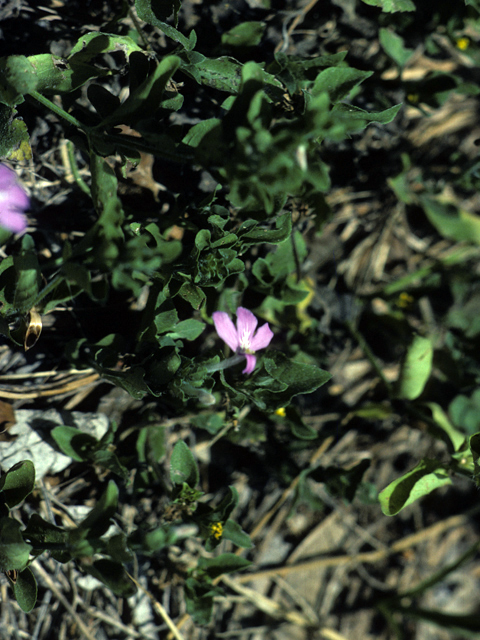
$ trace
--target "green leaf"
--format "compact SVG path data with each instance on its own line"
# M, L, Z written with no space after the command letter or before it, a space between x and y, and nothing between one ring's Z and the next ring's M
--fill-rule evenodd
M212 513L212 518L221 522L225 522L237 505L239 498L238 493L235 487L229 485L228 491L224 498L220 502L214 509Z
M89 462L94 465L101 466L112 471L121 477L125 482L128 478L128 471L120 462L114 451L111 450L109 445L113 444L113 439L114 431L112 423L100 442L93 436L74 427L63 425L54 428L51 432L53 438L63 453L80 462Z
M292 218L290 213L286 213L279 216L275 222L275 229L267 229L262 227L256 222L252 220L247 221L241 225L237 232L238 237L244 247L262 243L277 244L282 243L290 237L292 226Z
M213 558L200 557L198 562L197 571L207 576L212 580L223 574L235 572L243 569L251 565L251 561L231 553L225 553Z
M190 576L185 582L185 597L187 613L191 616L194 622L198 625L205 625L209 623L213 612L213 604L215 596L220 596L224 593L221 588L212 586L209 582L198 580Z
M401 67L405 65L414 53L414 49L409 49L405 47L403 38L402 38L390 29L380 28L379 33L379 37L380 43L387 55L394 60L395 63Z
M178 295L188 302L194 309L199 310L203 305L206 299L206 295L201 288L189 282L187 282L182 284L178 293Z
M393 482L380 492L379 497L380 502L383 513L388 516L393 516L412 503L422 497L429 494L436 489L451 483L448 469L437 460L424 458L416 467Z
M41 274L34 242L30 235L25 235L22 239L22 247L20 253L13 258L14 267L16 272L17 279L13 304L15 309L22 313L29 311L34 305L38 296L41 279Z
M430 376L432 368L433 356L433 345L431 339L416 335L409 347L401 369L396 391L397 397L412 400L416 399L421 395Z
M24 541L21 531L22 525L21 523L8 517L0 518L0 571L4 572L12 570L23 570L27 565L32 547Z
M468 6L472 6L473 7L480 13L480 4L479 0L465 0L465 4Z
M16 581L13 587L14 596L20 607L25 613L30 612L35 606L37 598L37 584L34 576L30 568L27 567L17 575Z
M203 332L205 328L205 324L202 322L191 318L180 322L175 325L173 332L169 334L173 339L180 338L185 339L190 341L194 340L200 336Z
M184 137L182 141L183 143L192 147L192 148L196 148L201 144L204 139L211 142L212 138L212 133L216 128L220 134L221 119L217 118L208 118L192 126L188 132Z
M248 21L237 25L228 31L222 34L221 40L223 45L233 47L243 48L244 47L254 47L260 44L266 27L265 23L256 21Z
M153 26L157 27L176 42L180 43L187 51L191 51L195 47L196 41L196 36L193 29L188 39L184 36L176 29L164 21L169 14L173 11L175 12L175 23L180 4L179 0L170 1L168 0L135 0L135 7L139 19Z
M110 127L116 125L126 123L133 125L140 120L153 116L158 109L161 100L167 84L180 65L180 59L176 56L167 56L158 64L153 73L148 76L142 83L131 92L126 100L112 113L105 118L98 126L98 128Z
M252 272L267 288L269 294L272 282L280 281L284 290L286 289L285 284L285 278L290 274L295 271L297 262L302 263L305 259L307 255L307 249L305 241L300 232L295 231L293 235L283 242L279 243L275 250L268 253L266 259L260 258L253 265ZM280 297L280 292L275 290L277 297ZM303 290L303 294L307 293Z
M203 84L218 90L234 94L238 92L241 86L242 68L242 64L233 58L225 56L221 56L217 58L205 58L193 65L183 65L182 70L186 73L194 78L199 84Z
M157 311L155 317L154 322L157 334L159 335L173 331L178 322L178 316L177 312L175 308L167 308L172 305L170 301L165 304L160 306Z
M9 158L16 161L30 160L32 156L30 145L29 137L26 125L21 119L13 117L17 114L16 110L0 103L0 159Z
M201 413L192 417L192 424L197 427L203 429L207 430L210 434L215 435L223 428L225 427L225 414L215 413L211 414L207 413Z
M421 204L430 222L442 236L458 241L465 241L474 243L480 246L480 216L471 213L463 209L441 197L433 198L426 196L421 196L420 199Z
M90 79L109 75L109 71L74 60L70 65L65 59L49 54L40 54L27 58L34 71L35 86L34 90L42 94L46 94L65 93L73 91L82 86Z
M0 499L3 499L9 508L13 508L21 502L33 491L35 483L35 468L33 464L30 460L25 460L14 465L4 474L0 478L0 490L1 494Z
M78 528L70 532L70 538L73 544L79 539L92 538L98 538L107 532L111 524L111 519L116 512L118 501L118 488L114 482L110 480L106 489L97 503L84 520L78 526Z
M285 422L289 427L294 437L303 440L312 440L317 438L318 434L317 430L309 426L303 421L299 412L293 405L285 408L284 407L282 412L276 414L275 418L277 422Z
M108 271L113 269L118 262L121 248L124 242L124 233L122 229L122 224L124 220L124 214L121 202L117 194L118 182L113 170L105 160L92 151L90 155L90 168L92 179L91 193L94 205L99 217L98 221L77 246L75 250L79 253L84 252L90 252L93 248L94 257L98 267Z
M138 2L138 5L142 7L142 10L152 11L157 19L161 20L165 20L171 16L174 12L175 27L177 22L177 15L181 5L180 0L149 0L146 2Z
M324 384L331 378L331 374L313 365L301 364L291 360L279 351L269 351L264 358L264 365L267 372L275 384L270 384L265 380L265 387L254 390L253 395L258 406L265 409L274 410L287 406L295 395L310 393Z
M75 460L80 462L85 461L89 461L94 450L98 443L97 439L91 435L71 426L62 425L54 428L51 432L51 435L63 453Z
M222 538L231 541L239 547L247 549L253 548L254 546L249 535L244 531L242 529L238 523L230 519L228 519L223 526Z
M141 428L139 432L136 445L139 462L156 465L165 454L165 428L159 425L153 424Z
M3 85L0 89L0 102L9 106L14 106L24 101L23 96L34 92L45 93L61 93L73 91L94 77L109 75L109 71L79 62L71 66L65 59L49 54L40 54L29 57L21 56L12 56L0 60L0 77Z
M480 487L480 466L479 462L480 454L480 433L477 433L470 437L469 443L470 449L473 457L474 465L474 479L477 487Z
M176 543L180 536L177 534L178 528L164 525L153 530L146 532L138 529L131 534L128 539L128 547L134 551L149 555Z
M318 438L318 433L317 431L300 420L295 420L289 419L288 422L290 428L293 436L299 439L304 440L312 440ZM288 407L287 411L292 407Z
M290 55L280 52L275 53L275 62L269 65L268 70L280 79L285 85L290 95L310 89L317 74L317 70L321 68L325 69L330 67L334 67L341 64L345 58L347 53L346 50L338 53L319 56L313 58L300 56Z
M348 67L332 67L320 72L315 81L312 90L312 95L316 96L325 91L329 94L330 100L335 103L348 97L351 91L363 81L373 75L373 71L363 71Z
M456 452L463 448L466 438L465 434L461 432L453 426L447 415L437 403L430 402L426 404L432 413L432 417L437 426L447 435L453 446L454 451ZM476 415L480 428L480 420L478 420L478 409ZM451 402L449 409L452 414L452 404ZM457 426L460 423L456 422ZM459 397L457 395L456 401Z
M136 594L137 590L136 586L129 577L125 569L120 563L107 559L95 560L91 565L84 563L82 566L85 572L95 577L108 587L114 593L118 596L127 598Z
M127 36L123 36L101 32L89 32L79 38L69 54L68 59L69 63L78 62L87 62L96 56L102 53L108 53L118 51L123 51L127 59L133 51L141 52L145 56L144 51L137 45L133 39Z
M114 451L107 447L103 448L100 444L98 449L94 451L91 457L91 464L108 469L120 477L121 477L124 482L127 482L130 476L128 469L121 463Z
M50 547L51 546L64 546L65 550L50 548L49 551L53 558L59 562L64 563L71 560L71 555L66 549L68 542L68 531L56 526L45 520L39 515L34 513L30 518L23 534L24 538L33 545L36 550Z
M463 428L467 434L471 435L480 430L480 389L476 389L470 397L463 395L457 395L452 401L449 406L449 413L455 426Z
M360 129L373 122L383 124L387 124L393 121L402 106L402 104L395 105L382 111L374 112L369 112L350 104L344 103L336 103L333 108L333 112L336 113L341 114L345 121L350 124L357 123L356 127Z
M130 563L134 561L134 555L128 546L126 534L120 533L110 537L107 542L106 552L114 561L122 563Z
M379 7L385 12L400 12L415 11L416 9L414 2L411 0L361 0L369 5Z
M404 167L401 173L394 177L388 178L387 182L392 189L399 200L407 204L412 204L416 202L416 196L412 191L408 176L411 165L410 160L406 154L403 154L402 159Z
M195 489L199 481L199 475L198 468L192 453L186 444L180 440L176 444L172 452L170 463L170 478L172 483L178 485L185 483L192 489Z
M5 105L12 107L23 102L24 98L23 96L35 90L36 86L35 70L27 57L23 56L9 56L9 58L0 58L0 102Z

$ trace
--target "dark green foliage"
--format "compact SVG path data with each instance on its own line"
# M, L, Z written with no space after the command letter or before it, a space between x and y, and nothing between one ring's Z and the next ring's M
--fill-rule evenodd
M29 459L16 464L0 477L0 500L4 501L8 508L13 508L21 502L33 491L35 483L35 469L33 464Z
M134 0L136 15L147 25L145 33L120 34L93 30L81 35L65 58L42 52L32 56L14 55L0 59L0 157L16 160L30 158L29 135L21 116L25 100L53 113L67 126L65 135L77 146L77 157L88 163L87 179L71 169L94 217L81 234L71 234L57 253L47 259L40 249L41 234L24 235L0 262L0 332L22 345L22 323L29 312L48 313L82 295L97 309L107 308L114 296L123 295L126 331L102 327L92 337L86 330L66 345L65 354L75 368L89 367L136 398L160 398L167 412L194 411L191 425L205 434L265 442L268 428L282 430L301 448L315 444L319 432L304 421L295 400L326 385L331 375L322 369L321 324L305 311L317 292L302 270L310 252L287 207L296 197L311 207L314 231L320 232L330 213L325 197L331 186L331 150L347 144L372 123L384 134L402 109L386 94L382 64L395 65L395 91L417 109L437 109L455 96L477 96L478 87L455 72L431 71L420 80L404 81L402 75L418 49L412 30L421 3L413 0L362 0L378 13L381 60L376 70L353 66L346 51L305 57L272 51L268 61L259 62L258 49L268 34L263 20L242 21L221 35L217 50L178 29L179 0ZM27 459L0 476L0 570L19 572L11 583L14 596L25 613L34 608L38 591L29 564L44 551L61 563L72 561L123 598L136 592L127 569L137 553L152 557L189 536L197 536L207 554L184 576L186 608L198 625L209 623L220 575L245 569L250 562L232 553L213 554L224 540L249 550L253 541L233 518L240 499L235 488L224 484L220 498L203 494L197 462L187 442L179 438L169 458L169 478L163 478L160 463L168 452L163 424L135 424L132 451L126 458L116 452L119 438L113 423L101 439L66 424L50 432L56 446L73 460L115 475L132 492L146 492L157 482L172 514L170 519L125 534L114 522L122 489L111 479L89 513L76 527L67 530L32 514L25 528L8 513L34 490L35 469ZM439 236L464 244L458 252L442 257L375 292L385 304L391 327L405 327L404 317L391 300L401 292L419 296L441 277L446 279L453 303L446 315L445 349L461 387L446 409L429 398L429 384L435 375L438 336L408 333L398 377L393 384L376 368L388 396L388 408L376 400L351 412L357 419L376 421L392 416L394 402L402 403L406 414L420 417L449 450L444 460L425 458L382 490L378 498L384 514L392 516L439 487L450 484L455 473L469 475L480 486L480 400L474 387L480 379L473 355L464 358L465 343L472 354L478 349L480 293L467 264L480 243L480 217L464 210L420 172L411 183L412 161L405 151L401 173L388 177L391 197L424 217ZM249 376L242 373L244 351L228 364L221 341L214 337L212 312L224 311L232 315L243 304L270 324L275 337ZM334 499L376 501L378 488L363 479L370 463L364 458L352 466L317 466L301 471L294 500L323 510L314 483L322 483ZM140 163L144 153L156 157L159 171L185 174L185 185L148 205L129 202L124 195L130 167ZM383 607L463 630L479 630L476 616L457 618L419 609L406 612L400 599ZM479 191L478 160L457 173L456 186ZM466 10L461 2L441 33L453 43ZM214 182L206 194L187 182L201 172ZM425 51L439 54L438 44L430 32L425 35ZM252 413L235 434L229 432L244 408ZM352 308L338 317L354 332ZM466 0L469 16L480 11L478 0ZM156 50L158 34L158 29L168 42ZM191 117L192 93L200 116ZM102 64L108 54L113 66ZM2 244L9 237L0 230ZM126 98L118 90L123 82Z

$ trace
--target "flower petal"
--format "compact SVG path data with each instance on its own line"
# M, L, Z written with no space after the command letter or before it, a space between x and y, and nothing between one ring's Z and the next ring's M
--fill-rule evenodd
M218 311L212 314L212 318L214 322L217 333L222 340L234 351L236 351L239 345L239 340L235 326L227 313Z
M0 164L0 225L12 232L20 232L24 231L27 225L27 220L23 213L30 205L29 197L23 188L18 182L15 172L3 164Z
M265 348L268 346L274 335L269 326L268 322L260 327L256 333L253 337L251 341L251 350L254 351Z
M246 354L245 356L247 363L246 367L245 368L242 372L243 373L248 374L252 373L255 368L256 364L256 356L250 354Z
M15 172L4 164L0 164L0 190L8 190L12 185L16 183L16 176Z
M258 322L254 314L246 308L240 307L236 310L237 318L237 332L240 348L247 350L251 350L251 341Z
M14 184L9 190L8 197L8 205L12 208L18 210L25 210L29 208L30 204L30 200L27 194L22 187L18 184Z
M6 229L11 232L16 233L21 233L26 229L27 225L27 219L25 215L16 211L12 210L8 210L4 211L0 210L0 226Z

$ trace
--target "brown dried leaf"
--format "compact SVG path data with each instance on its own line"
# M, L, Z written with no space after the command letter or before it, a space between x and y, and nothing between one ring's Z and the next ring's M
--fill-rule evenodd
M15 424L16 420L14 411L12 405L6 402L0 401L0 434L5 432Z
M37 342L40 336L42 329L42 320L40 314L33 308L29 313L26 322L26 328L24 338L24 347L25 351L27 351L34 346Z

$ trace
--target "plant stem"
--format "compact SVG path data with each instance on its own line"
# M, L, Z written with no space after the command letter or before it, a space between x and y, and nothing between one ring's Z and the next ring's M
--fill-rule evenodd
M80 175L74 153L74 146L69 139L66 143L67 148L68 160L73 177L76 183L80 188L83 191L89 196L91 196L90 188L88 186Z
M348 322L346 325L350 332L357 342L383 383L390 397L393 397L393 387L386 377L377 360L366 341L356 328L352 322Z
M242 354L235 354L235 355L222 361L218 363L206 366L206 370L210 373L226 369L236 365L241 362L246 356Z
M183 149L177 150L167 149L167 145L162 146L160 145L149 144L145 139L127 135L121 135L106 133L96 128L90 127L82 123L73 116L37 91L31 91L30 96L70 124L85 132L89 139L89 146L95 148L95 144L91 145L97 138L102 144L109 143L121 149L127 149L136 152L145 152L164 159L180 163L193 161L195 155L183 144Z
M197 397L199 401L203 404L208 406L214 404L215 404L216 400L214 396L209 392L205 391L204 389L198 388L193 387L190 383L184 382L182 384L183 389L190 395L194 397Z
M175 150L167 149L166 145L162 146L148 143L144 138L139 138L124 134L119 135L106 133L102 132L99 137L97 132L95 135L103 142L109 143L124 149L128 149L134 151L148 153L163 159L181 163L186 162L191 162L194 158L193 152L186 150L183 144L184 150Z
M36 91L32 91L29 95L35 99L43 105L52 111L57 115L65 120L70 124L82 130L87 132L90 128L83 124L73 116L41 94Z

